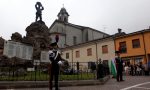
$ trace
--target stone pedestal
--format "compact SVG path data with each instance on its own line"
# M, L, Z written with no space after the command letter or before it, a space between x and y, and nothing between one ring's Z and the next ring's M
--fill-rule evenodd
M48 48L50 44L51 40L49 35L49 31L48 28L43 21L36 21L38 22L34 22L26 28L26 32L27 32L25 37L23 38L23 42L28 43L32 45L34 49L33 50L33 59L40 60L40 57L41 51L46 50L48 50Z

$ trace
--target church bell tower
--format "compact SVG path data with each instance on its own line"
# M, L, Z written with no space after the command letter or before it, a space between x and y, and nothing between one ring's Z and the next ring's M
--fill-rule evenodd
M68 19L69 15L65 8L64 7L62 8L61 9L57 16L58 16L58 20L64 22L68 22Z

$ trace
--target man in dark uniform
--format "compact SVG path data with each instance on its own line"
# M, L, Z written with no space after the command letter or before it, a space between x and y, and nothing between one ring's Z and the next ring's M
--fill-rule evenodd
M60 53L58 49L58 46L56 42L54 43L53 43L49 46L51 46L51 49L49 51L49 58L51 62L51 67L50 71L51 69L50 74L50 90L52 90L53 85L52 84L53 78L55 78L55 90L59 90L58 87L58 82L59 70L59 66L62 62L61 61L62 59Z
M101 59L99 59L97 69L97 79L103 78L104 76L104 69Z
M116 64L117 76L117 81L124 81L123 78L123 72L122 74L123 70L123 61L121 60L120 53L119 51L114 52L116 53L116 57L115 60Z

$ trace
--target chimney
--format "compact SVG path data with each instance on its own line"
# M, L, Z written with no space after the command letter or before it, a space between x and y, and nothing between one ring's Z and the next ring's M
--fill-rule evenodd
M121 33L122 31L122 29L118 28L118 33Z

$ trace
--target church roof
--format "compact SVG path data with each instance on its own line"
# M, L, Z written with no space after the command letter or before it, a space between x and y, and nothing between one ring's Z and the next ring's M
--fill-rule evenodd
M94 40L89 41L82 43L81 43L74 45L63 48L60 49L63 50L64 50L72 48L82 47L82 46L91 44L101 42L101 41L114 40L114 35L112 35L105 37L96 39Z
M51 28L56 24L54 23L59 23L70 26L76 28L80 29L81 30L90 29L94 31L96 31L100 33L102 33L106 35L110 35L109 34L102 32L98 30L94 29L90 27L82 26L70 23L57 20L55 20L52 25L51 25L49 29L51 30Z

